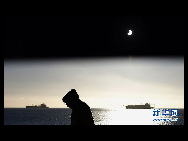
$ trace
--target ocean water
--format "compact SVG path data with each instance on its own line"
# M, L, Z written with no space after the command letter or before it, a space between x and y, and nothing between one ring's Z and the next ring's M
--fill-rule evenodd
M105 109L93 108L92 111L93 116L95 124L96 125L167 125L184 125L184 109L178 109L178 121L170 122L154 121L153 110L154 109L137 109L139 110L131 109L123 109L115 110ZM4 108L4 125L70 125L71 123L70 119L71 113L71 109L67 108L57 108L41 109L37 109L15 108Z

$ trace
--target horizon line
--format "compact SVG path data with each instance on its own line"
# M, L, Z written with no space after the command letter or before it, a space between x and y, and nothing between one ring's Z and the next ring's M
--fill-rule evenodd
M164 109L164 108L167 109L184 109L184 107L179 108L179 107L174 108L176 107L171 108L167 107L162 107L162 108L160 107L156 107L151 109ZM37 108L40 109L53 109L58 108L61 109L59 108L66 109L70 109L72 108L64 107L50 107L52 108L48 107L50 108ZM100 107L96 107L94 108L90 108L93 109L117 109L115 108L110 108ZM26 107L4 107L4 109L7 108L19 108L26 109ZM30 109L32 109L31 107ZM33 109L35 109L34 107ZM126 109L126 108L125 107L125 109Z

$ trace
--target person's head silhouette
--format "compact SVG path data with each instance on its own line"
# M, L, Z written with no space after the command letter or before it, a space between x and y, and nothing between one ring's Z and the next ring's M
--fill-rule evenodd
M76 91L75 89L71 89L71 91L70 91L64 96L62 100L63 100L63 103L64 101L69 108L73 108L74 106L77 102L78 100L79 102L79 96Z

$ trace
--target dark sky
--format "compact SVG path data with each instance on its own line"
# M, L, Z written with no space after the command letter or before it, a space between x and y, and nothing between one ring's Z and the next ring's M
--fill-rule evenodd
M184 15L6 15L4 18L4 58L54 58L90 56L120 56L135 55L144 56L148 55L150 56L155 55L159 56L164 55L184 55ZM128 36L127 34L129 29L133 30L133 36Z

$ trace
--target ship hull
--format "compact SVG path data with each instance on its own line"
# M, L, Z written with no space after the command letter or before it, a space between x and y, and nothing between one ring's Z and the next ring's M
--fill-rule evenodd
M154 107L127 107L126 105L126 109L152 109Z
M39 109L43 109L48 108L50 107L40 107L30 106L26 106L26 108Z
M150 104L146 103L145 105L130 105L126 106L126 109L151 109L155 107L151 107Z
M48 107L43 103L43 104L36 106L38 105L32 106L34 105L30 106L26 106L26 108L35 108L33 109L38 108L50 108Z

